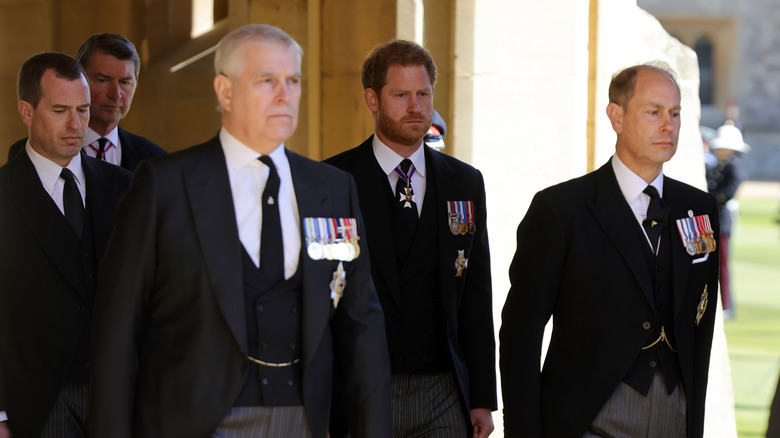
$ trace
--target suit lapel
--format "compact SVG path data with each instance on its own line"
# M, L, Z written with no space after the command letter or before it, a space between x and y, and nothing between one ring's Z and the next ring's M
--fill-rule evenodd
M191 208L195 229L213 288L221 310L236 340L243 351L247 351L246 317L244 310L243 280L241 243L239 239L232 196L226 162L217 136L201 148L200 153L191 162L191 166L182 169L184 185Z
M669 230L672 266L673 282L673 289L672 293L674 306L674 315L676 317L680 309L685 295L687 282L691 265L691 258L686 251L681 243L677 229L676 220L685 217L689 217L687 213L689 208L686 204L686 200L682 196L682 191L674 186L676 182L665 176L664 181L664 197L669 207Z
M636 278L651 306L654 301L651 288L652 280L646 267L647 263L640 250L645 243L639 240L636 228L638 224L632 211L621 191L610 163L608 163L597 170L597 192L595 201L589 201L589 205L592 212L604 231L609 237L615 247L625 260Z
M323 217L323 211L330 211L332 201L330 197L334 195L330 191L330 187L306 159L288 150L285 150L290 166L300 219L299 224L302 244L298 267L302 274L302 303L303 309L302 330L304 358L304 369L311 360L316 352L318 344L327 325L330 307L330 293L325 281L329 281L331 273L328 269L335 270L335 262L318 261L312 260L306 253L304 230L301 224L304 217Z
M372 136L358 147L350 172L356 181L360 200L361 210L365 223L369 225L368 238L369 249L374 267L380 271L387 289L397 304L401 306L400 289L396 254L392 234L392 225L386 200L387 194L391 193L387 177L379 166L373 153ZM374 279L375 282L380 281L379 277Z
M66 250L69 244L65 234L72 231L66 228L67 224L64 220L51 220L63 216L52 199L43 187L36 170L26 153L20 152L10 165L13 166L10 183L10 195L14 204L40 246L55 267L82 296L86 296L85 287L79 274L80 268L70 256L71 252Z
M120 165L124 168L129 170L135 168L137 164L135 158L135 154L131 153L134 146L125 133L125 131L120 127L118 127L118 135L121 146L121 160Z
M94 159L82 152L82 166L84 171L86 183L86 209L91 218L95 242L95 246L98 250L98 257L102 254L107 244L113 222L113 213L115 204L121 195L115 178L99 167Z

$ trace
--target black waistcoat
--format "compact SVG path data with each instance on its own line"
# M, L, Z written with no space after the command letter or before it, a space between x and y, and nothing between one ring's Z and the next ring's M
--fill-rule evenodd
M302 358L301 337L301 299L302 277L300 269L290 278L276 285L271 285L267 280L262 270L255 266L247 253L242 250L245 305L249 355L264 362L279 364L292 362ZM301 378L301 362L289 366L277 367L261 365L251 361L247 378L234 406L302 406Z
M97 258L95 249L93 227L88 209L85 215L81 241L64 216L60 216L66 230L64 234L68 242L68 249L79 268L79 277L83 285L82 289L86 294L78 305L76 309L80 316L82 328L74 357L69 370L68 380L74 382L85 384L89 382L89 353L92 312L95 297L96 283Z
M426 193L421 214L411 246L411 251L425 251L424 257L414 257L422 262L416 264L413 274L405 278L399 277L401 304L400 309L385 309L385 316L388 327L388 338L392 372L405 373L438 373L448 371L452 368L441 301L441 293L439 285L439 263L437 226L446 226L436 223L437 216L435 209L437 205L435 183L430 170L427 174ZM398 222L398 199L394 197L387 202L394 224ZM405 269L408 258L402 254L397 254L397 264L399 273ZM398 234L402 232L402 227L392 226L393 242L410 237Z
M672 243L672 226L668 224L662 234L658 255L654 256L648 244L643 247L647 268L651 274L655 320L645 342L645 346L649 345L656 341L661 334L662 326L672 347L676 350L678 346L675 338L672 286L672 263L671 259ZM631 368L623 380L632 387L644 395L647 395L655 373L659 371L663 373L668 392L672 392L679 380L680 373L677 353L672 351L665 341L659 341L656 345L648 349L640 351ZM642 242L646 242L645 235L641 234ZM637 229L640 234L643 230Z

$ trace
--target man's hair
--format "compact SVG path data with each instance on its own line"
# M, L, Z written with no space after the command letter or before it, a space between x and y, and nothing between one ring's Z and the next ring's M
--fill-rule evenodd
M138 76L140 65L140 58L133 43L123 36L118 34L107 33L93 35L84 42L78 50L76 56L77 60L85 70L87 69L93 53L100 52L108 54L120 60L131 60L134 65L134 69L136 80Z
M282 44L294 50L300 62L303 55L303 51L301 47L292 37L282 30L274 26L263 24L250 24L241 27L231 32L221 39L217 46L214 59L214 65L216 74L223 74L228 77L238 74L242 66L238 61L235 56L239 49L248 43L277 43Z
M679 86L677 83L675 74L668 64L662 61L653 61L648 63L632 66L624 69L613 75L609 88L609 103L615 103L626 110L631 99L635 93L636 77L639 72L645 70L653 70L661 72L671 79L679 92Z
M363 63L361 80L364 90L370 88L379 94L382 88L387 82L387 71L391 65L412 66L424 66L427 71L431 85L434 86L437 78L437 69L432 57L423 47L413 42L404 40L394 40L382 44L373 49Z
M52 70L57 78L65 79L71 81L77 80L86 76L83 69L75 59L65 54L54 52L44 52L35 55L28 59L20 68L17 85L18 100L29 102L35 109L43 96L41 84L41 80L46 71Z

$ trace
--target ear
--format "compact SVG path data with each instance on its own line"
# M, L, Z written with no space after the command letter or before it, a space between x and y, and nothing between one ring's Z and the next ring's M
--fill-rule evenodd
M614 131L618 134L622 134L622 126L624 111L622 107L616 103L610 102L607 107L606 111L612 125Z
M31 121L34 110L33 106L29 102L22 100L18 100L18 110L22 120L25 125L29 128L32 122Z
M232 82L225 74L217 74L214 79L214 88L220 106L225 112L230 112L232 108Z
M378 103L379 97L375 91L371 88L367 88L364 93L365 102L370 110L374 113L379 111Z

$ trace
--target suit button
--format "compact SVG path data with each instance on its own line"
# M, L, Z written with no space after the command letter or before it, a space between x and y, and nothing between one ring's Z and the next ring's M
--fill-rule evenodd
M262 384L264 385L268 385L269 382L267 378L263 378L261 381Z
M83 305L79 305L78 307L77 305L77 310L80 311L80 312L85 310L85 306Z
M268 344L266 342L262 342L260 345L261 348L264 349L268 347Z
M648 321L644 321L642 325L643 329L648 330L652 327L652 324Z
M649 364L649 365L651 368L655 368L657 365L658 364L654 361L651 361Z
M294 382L292 380L288 380L287 382L287 386L290 387L294 386Z
M290 310L291 313L296 313L297 311L297 307L294 305L293 305Z
M88 361L84 363L84 367L86 368L90 368L91 366L91 362Z
M264 309L263 305L259 305L261 304L257 305L257 310L260 312L262 312Z
M393 320L396 321L400 321L401 317L400 314L397 314L393 316Z
M296 346L294 343L290 343L288 346L288 347L290 350L294 350Z

